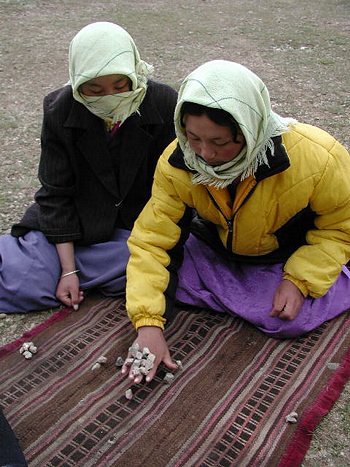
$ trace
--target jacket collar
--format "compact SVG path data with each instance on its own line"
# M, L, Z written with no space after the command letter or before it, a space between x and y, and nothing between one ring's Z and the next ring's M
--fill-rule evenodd
M129 117L123 124L123 135L120 160L120 178L116 182L111 156L104 132L101 128L103 122L80 103L73 99L70 111L64 123L65 128L80 129L76 139L77 146L105 187L117 198L119 203L123 200L132 186L140 166L147 155L149 141L152 137L147 130L149 125L161 124L163 120L155 104L152 93L148 90L140 108L140 112ZM154 87L151 80L148 88Z

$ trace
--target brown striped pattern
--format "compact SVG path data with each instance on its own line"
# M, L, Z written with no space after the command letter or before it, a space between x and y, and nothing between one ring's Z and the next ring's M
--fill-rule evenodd
M0 403L20 442L30 467L68 466L144 466L160 467L201 466L269 466L278 464L302 420L303 413L317 398L321 390L337 373L326 365L341 362L350 344L350 315L346 313L298 340L275 340L267 337L250 325L237 318L204 310L179 308L176 318L165 333L173 358L182 360L184 371L177 372L173 384L163 384L165 369L161 368L152 383L131 386L135 395L132 400L125 399L125 391L131 385L113 364L118 356L125 356L136 334L126 317L124 301L91 297L77 313L64 312L45 329L38 327L21 340L33 340L40 350L31 361L25 361L16 349L6 348L0 361ZM98 372L92 372L90 368L101 354L109 360ZM295 425L286 424L284 417L291 411L299 412L299 423Z

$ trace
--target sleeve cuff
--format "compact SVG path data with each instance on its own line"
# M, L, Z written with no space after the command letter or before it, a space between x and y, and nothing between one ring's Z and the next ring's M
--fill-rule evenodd
M166 320L162 318L156 318L147 317L139 319L133 323L136 330L140 327L145 326L153 326L158 327L164 330L164 327Z
M283 275L283 279L285 279L291 281L300 291L303 295L305 297L309 296L309 292L307 288L304 283L296 279L290 275L286 273Z

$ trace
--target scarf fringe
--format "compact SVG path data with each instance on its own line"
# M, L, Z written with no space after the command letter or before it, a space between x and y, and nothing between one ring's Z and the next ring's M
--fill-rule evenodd
M273 157L274 155L274 144L272 138L287 132L297 123L297 120L290 118L279 119L274 120L271 124L275 128L269 129L265 132L271 135L258 151L253 161L245 169L240 176L240 180L243 180L249 177L255 173L260 165L264 164L269 166L267 155L268 149ZM224 188L231 184L237 177L237 173L229 177L221 178L210 177L207 173L197 173L192 176L191 181L194 184L201 184L215 187L216 188Z

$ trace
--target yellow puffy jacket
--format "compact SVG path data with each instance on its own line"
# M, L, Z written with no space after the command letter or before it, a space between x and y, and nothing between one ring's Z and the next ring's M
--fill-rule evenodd
M189 210L194 207L200 217L214 223L224 246L234 254L249 257L266 257L280 248L278 233L293 220L298 221L298 215L307 210L314 214L312 225L306 232L306 242L291 253L284 265L284 278L293 282L305 296L319 297L325 294L335 281L343 266L350 260L350 157L346 149L329 134L318 128L304 124L298 124L278 139L284 144L275 144L275 155L269 157L269 166L260 166L256 173L238 184L233 204L228 189L216 189L191 183L191 172L185 167L176 141L170 144L160 159L155 173L152 196L136 222L128 242L131 255L127 269L127 284L126 293L128 314L136 328L146 325L164 326L165 321L164 314L173 303L176 287L176 271L181 262L181 246L186 238L190 221Z

